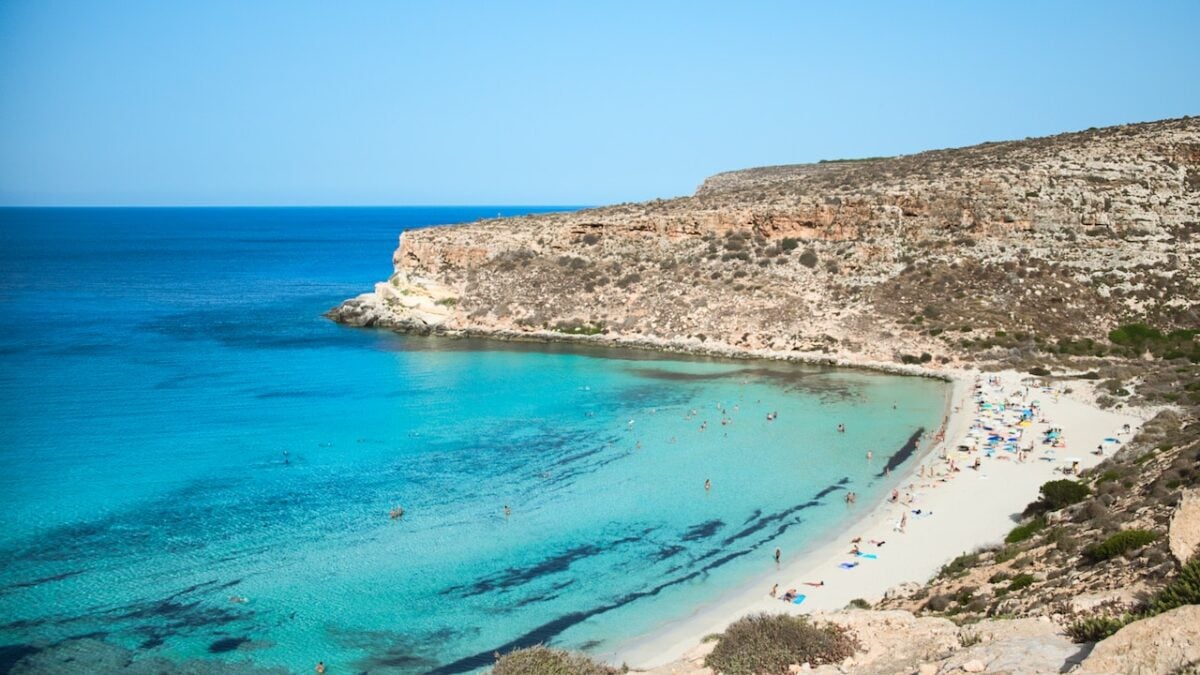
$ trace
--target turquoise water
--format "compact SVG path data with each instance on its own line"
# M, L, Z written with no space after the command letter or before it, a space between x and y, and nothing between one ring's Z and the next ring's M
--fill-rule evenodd
M0 307L8 319L0 340L0 451L8 487L0 554L0 672L20 654L85 634L155 657L249 662L307 673L321 659L335 672L468 672L489 664L495 651L540 641L609 655L621 644L774 569L773 551L795 556L892 488L881 467L921 429L937 427L944 409L944 385L935 381L753 362L667 359L644 353L423 338L343 328L320 318L322 311L386 278L400 229L541 209L266 209L0 210ZM857 507L843 503L846 489L861 494ZM402 519L388 518L393 505L405 507Z

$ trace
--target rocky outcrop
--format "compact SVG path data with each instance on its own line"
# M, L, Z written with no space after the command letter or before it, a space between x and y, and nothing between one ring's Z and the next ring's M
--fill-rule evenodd
M1180 502L1170 522L1169 531L1169 546L1172 554L1180 564L1187 563L1200 549L1200 490L1187 490L1182 493Z
M1129 624L1112 636L1098 643L1077 672L1081 675L1107 675L1113 673L1125 673L1131 675L1167 675L1200 664L1200 606L1190 605L1147 619Z
M1168 327L1190 327L1197 317L1200 212L1200 118L1188 118L891 158L766 168L720 174L707 180L693 197L408 231L393 256L395 273L390 281L330 312L332 318L349 324L386 326L408 330L638 339L743 350L846 355L888 361L926 353L933 363L963 358L968 343L992 350L996 331L1050 338L1101 335L1131 314Z

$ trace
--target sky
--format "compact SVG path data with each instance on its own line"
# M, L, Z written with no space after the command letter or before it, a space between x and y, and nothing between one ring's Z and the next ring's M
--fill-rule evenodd
M0 1L0 205L317 205L606 204L690 194L707 175L737 168L907 153L1200 113L1200 2L703 2L553 2L221 0Z

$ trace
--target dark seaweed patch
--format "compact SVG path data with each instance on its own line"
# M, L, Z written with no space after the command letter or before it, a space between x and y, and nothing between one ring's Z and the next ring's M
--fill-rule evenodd
M87 570L75 570L73 571L65 572L28 581L18 582L10 584L0 589L0 593L10 589L27 588L37 586L43 584L66 579L82 574Z
M905 461L914 454L917 448L919 441L925 430L924 427L919 427L912 435L904 445L894 454L888 460L884 469L877 474L877 477L883 477L900 466Z
M720 520L712 520L689 527L682 537L682 541L695 541L711 537L719 530L724 527L725 523Z
M17 644L15 645L6 645L0 646L0 673L9 673L12 669L19 661L28 656L40 652L40 649L28 644Z
M849 481L848 477L842 479L839 483L829 486L823 489L815 495L815 499L821 499L836 491L844 489L843 485Z
M687 550L685 547L678 545L667 545L659 548L651 557L654 562L660 562L673 557Z
M641 537L625 537L600 545L589 544L570 548L563 552L545 559L527 568L510 568L504 571L478 580L471 584L450 587L440 592L444 595L460 595L468 597L479 595L498 590L506 590L532 582L540 578L568 570L573 563L586 558L602 554L615 547L640 541Z
M235 637L231 638L225 638L212 642L207 649L211 653L223 653L235 650L241 645L250 642L250 638L240 637Z

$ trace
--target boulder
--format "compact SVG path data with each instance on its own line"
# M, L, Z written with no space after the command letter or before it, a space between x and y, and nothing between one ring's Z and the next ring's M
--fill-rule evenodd
M1192 489L1183 492L1180 503L1172 517L1169 528L1169 545L1171 552L1181 565L1185 563L1195 555L1200 547L1200 490Z
M1083 675L1095 675L1115 673L1127 673L1131 675L1149 675L1174 673L1192 664L1200 663L1200 605L1187 605L1151 618L1132 622L1110 637L1098 643L1077 672Z

